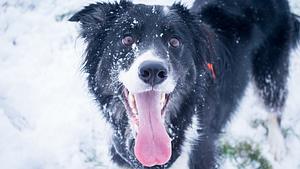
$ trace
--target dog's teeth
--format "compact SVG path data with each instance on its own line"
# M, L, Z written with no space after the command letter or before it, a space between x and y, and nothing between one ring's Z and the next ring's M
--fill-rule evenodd
M138 126L139 125L135 124L133 125L136 132L137 134L138 130Z
M166 98L164 92L161 96L161 101L164 102Z
M133 101L134 99L134 97L130 92L128 96L129 100L129 101Z
M161 97L160 104L162 110L166 102L166 98L164 92L162 95L161 93Z
M138 115L137 109L136 108L132 108L132 112L136 115Z
M129 93L128 98L128 102L130 107L133 114L138 115L138 111L137 111L135 98L133 94Z
M163 92L161 95L161 100L165 99L165 94Z
M128 99L129 104L132 109L135 108L135 100L133 95L131 94L129 94Z
M160 103L160 109L163 109L165 105L166 101L166 99L165 94L161 94Z

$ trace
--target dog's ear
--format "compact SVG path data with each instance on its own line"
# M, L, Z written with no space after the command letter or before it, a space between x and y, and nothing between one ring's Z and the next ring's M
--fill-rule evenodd
M198 14L197 14L193 12L183 5L179 3L175 3L171 8L171 10L176 11L176 12L185 22L188 26L193 35L193 39L195 42L195 44L198 44L197 49L197 54L194 59L198 64L204 63L203 66L207 66L209 70L212 74L212 77L216 78L216 71L218 68L216 64L216 60L217 58L216 54L217 42L217 38L213 30L207 25L203 23L202 22L199 18Z
M103 21L105 17L105 6L107 6L107 4L103 3L99 3L95 4L92 4L86 7L80 11L74 14L69 20L69 21L74 22L88 23L99 22Z
M96 38L100 39L106 35L104 30L108 30L109 27L114 20L129 9L129 8L133 6L133 4L132 3L125 0L122 0L118 3L100 3L92 4L86 7L80 11L74 14L69 20L69 21L74 22L79 22L81 25L81 37L85 38L86 41L90 41Z
M179 3L178 2L174 3L171 7L171 10L174 11L180 16L184 19L186 20L187 19L191 19L191 15L189 9L185 6L179 2Z
M132 6L132 3L125 0L121 0L120 3L100 3L92 4L86 7L80 11L74 14L69 20L69 21L74 22L79 22L84 25L86 24L91 25L96 24L100 24L118 15L126 9L131 6Z

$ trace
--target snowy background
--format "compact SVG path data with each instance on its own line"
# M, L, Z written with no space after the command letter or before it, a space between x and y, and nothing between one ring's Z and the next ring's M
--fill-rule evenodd
M99 112L93 98L88 92L85 80L85 76L80 69L85 45L78 35L79 25L67 21L71 14L95 0L74 0L70 1L56 0L0 0L0 169L108 169L101 161L107 160L105 149L102 143L108 140L104 134L109 129L99 116ZM275 161L270 151L263 122L266 118L266 112L253 90L254 86L250 85L235 117L227 129L221 142L232 145L242 142L246 142L257 148L263 157L271 164L274 169L300 169L300 53L300 49L294 51L291 58L291 71L288 84L290 91L282 122L286 137L287 153L281 161ZM240 157L224 156L224 168L231 169L238 168L239 163L244 160ZM174 1L168 0L162 0L158 2L154 0L134 0L135 3L159 4L168 5ZM300 14L300 0L292 0L291 4L293 12ZM246 165L250 169L259 168L256 164ZM184 0L183 4L192 5L192 1Z

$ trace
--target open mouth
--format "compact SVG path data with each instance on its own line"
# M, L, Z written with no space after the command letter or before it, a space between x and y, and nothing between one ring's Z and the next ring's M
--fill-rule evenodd
M130 118L135 126L133 126L137 129L139 125L139 117L138 119L139 112L137 108L136 99L136 95L138 94L134 94L130 93L127 89L124 89L124 92L126 100L126 106L127 112ZM168 103L170 96L169 94L164 93L160 93L160 98L159 103L161 110L161 114L162 118L164 117L165 113L166 106ZM154 91L148 91L151 92L156 92Z
M136 130L135 144L134 149L134 153L139 162L145 166L150 167L156 165L162 165L168 162L171 156L171 140L166 130L164 122L164 117L166 109L169 99L169 94L153 90L140 93L131 94L126 88L124 90L126 101L127 112Z

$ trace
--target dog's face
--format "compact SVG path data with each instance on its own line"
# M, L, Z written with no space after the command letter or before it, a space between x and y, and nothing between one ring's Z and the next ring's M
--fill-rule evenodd
M178 127L171 123L181 114L181 107L188 98L190 94L196 91L195 87L204 89L207 84L208 73L204 65L205 56L199 56L200 50L199 46L201 39L195 40L195 36L200 34L195 34L193 24L193 18L186 9L179 5L174 5L170 7L138 5L134 5L128 2L121 1L120 4L95 4L87 7L73 16L70 20L82 22L82 35L86 40L88 44L85 68L89 74L89 84L106 113L106 117L113 123L115 129L119 131L121 137L126 137L125 142L129 142L130 138L134 140L134 147L132 151L129 144L127 149L132 152L142 165L150 167L156 165L162 165L168 162L172 154L172 147L171 140L175 137L171 127ZM191 116L183 115L182 117L187 118ZM178 119L190 121L190 119Z

